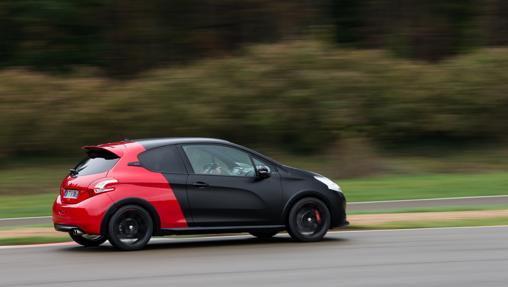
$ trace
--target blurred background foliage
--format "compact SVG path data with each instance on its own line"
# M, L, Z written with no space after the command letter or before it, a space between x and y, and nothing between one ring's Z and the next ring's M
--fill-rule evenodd
M73 0L2 0L0 4L0 159L42 156L64 157L75 154L78 146L129 138L171 136L205 136L220 137L266 150L279 149L305 156L325 154L338 161L350 157L350 175L356 175L374 169L377 150L399 150L430 146L438 158L437 148L446 146L450 151L469 144L503 145L508 137L508 17L508 2L500 0L304 0L282 1L254 0L237 1L227 0Z
M234 55L243 47L255 43L268 43L311 36L319 37L343 47L375 49L385 49L403 57L429 61L435 61L479 47L506 45L508 41L508 2L501 0L323 0L297 0L287 1L251 0L238 1L232 0L120 0L3 0L0 4L0 66L26 66L42 70L57 71L66 71L80 64L98 68L109 76L131 76L142 71L158 66L179 65L205 57L220 57Z

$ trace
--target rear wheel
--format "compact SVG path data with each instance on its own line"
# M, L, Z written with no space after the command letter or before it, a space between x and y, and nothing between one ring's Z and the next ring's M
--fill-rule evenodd
M289 212L287 226L288 232L294 240L305 242L312 242L321 240L326 234L330 226L331 216L328 208L320 199L308 197L310 198L304 198L295 203Z
M153 230L153 222L149 213L144 209L136 205L128 205L122 207L115 212L109 221L108 228L108 239L113 246L122 250L138 250L144 248L152 236Z
M72 239L72 240L81 245L87 247L95 247L100 245L106 241L106 237L101 235L90 235L86 234L80 235L76 235L71 232L69 234Z
M279 232L277 231L251 231L253 232L248 232L252 235L260 239L267 239L271 238L277 234Z

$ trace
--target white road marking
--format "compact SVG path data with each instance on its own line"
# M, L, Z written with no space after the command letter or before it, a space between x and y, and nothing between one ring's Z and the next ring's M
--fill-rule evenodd
M436 198L418 199L412 199L396 200L374 201L366 201L352 202L348 202L348 205L375 204L378 203L389 203L408 202L431 201L435 201L458 200L477 199L500 198L508 198L508 195L492 195L490 196L479 196L457 197ZM51 216L36 216L32 217L28 217L6 218L0 218L0 221L14 221L19 220L42 219L51 219Z
M504 198L508 198L508 195L492 195L490 196L479 196L457 197L436 198L418 199L411 199L397 200L375 201L366 201L352 202L348 202L348 205L375 204L378 203L389 203L408 202L431 201L437 201L456 200L473 199ZM32 217L28 217L6 218L0 218L0 221L14 221L19 220L42 219L51 219L51 216L36 216Z
M436 201L457 200L471 199L475 199L502 198L508 198L508 195L492 195L490 196L479 196L457 197L436 198L418 199L411 199L397 200L375 201L364 201L352 202L348 202L348 205L363 204L387 203L408 202L430 201Z

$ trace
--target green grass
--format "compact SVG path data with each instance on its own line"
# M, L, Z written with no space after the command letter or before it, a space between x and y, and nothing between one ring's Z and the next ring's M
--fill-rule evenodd
M60 183L65 176L67 171L73 164L47 164L44 160L40 160L40 162L30 163L28 166L24 165L20 165L10 164L4 168L0 169L0 196L7 195L42 194L50 194L48 193L58 194Z
M36 244L51 243L66 242L70 241L70 240L69 236L56 237L42 236L32 236L28 237L22 237L4 238L0 238L0 245L19 245Z
M346 229L397 229L420 228L450 227L486 226L508 225L508 217L498 217L496 218L468 219L454 220L432 221L407 221L393 222L371 225L352 225Z
M394 176L378 177L359 179L341 180L339 183L343 189L348 201L352 202L367 201L408 199L422 199L448 197L479 196L494 195L508 195L508 172L496 172L492 173L460 174L444 174L409 176Z
M508 195L508 172L493 172L492 173L452 174L404 175L349 179L339 181L349 202L354 202L384 200L411 199L472 196L501 195ZM60 163L43 168L30 168L13 166L12 168L0 170L0 218L35 216L46 216L51 214L51 206L58 193L59 184L65 173L65 166ZM468 207L446 207L437 209L423 209L397 210L389 212L407 212L461 210L473 210ZM477 210L489 207L476 207Z
M55 199L57 195L57 192L52 193L25 195L14 195L4 196L6 195L0 197L0 218L28 217L31 216L47 216L51 214L51 210L52 204Z
M8 163L5 168L0 169L0 218L24 217L29 216L43 216L51 214L51 207L54 200L58 194L61 181L66 174L67 167L72 166L70 163L47 163L47 159L38 159L37 161L25 162ZM45 168L35 167L42 164Z

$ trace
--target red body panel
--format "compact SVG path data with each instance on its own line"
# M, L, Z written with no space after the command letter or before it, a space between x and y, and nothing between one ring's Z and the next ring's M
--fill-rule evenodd
M75 177L67 176L63 181L61 187L61 193L56 200L53 206L53 222L57 224L72 225L78 227L88 234L100 234L101 224L106 213L113 204L121 200L129 198L135 198L144 200L151 204L159 215L161 228L180 228L187 227L187 222L170 185L162 174L150 171L142 167L136 166L129 166L128 163L139 161L138 154L144 151L143 145L133 142L119 142L110 144L84 148L99 148L106 149L121 157L114 167L106 173ZM93 187L96 182L103 178L113 178L119 181L114 186L115 190L99 194L94 194ZM79 195L77 199L63 199L63 189L72 189L79 190Z
M100 194L87 199L79 203L71 204L62 203L62 197L59 195L53 205L53 223L76 226L88 234L100 234L101 224L108 206L111 206L112 202L109 196L105 192L104 194Z
M115 187L118 189L108 194L114 202L131 197L140 198L148 201L155 208L158 213L160 218L161 228L168 228L187 227L187 223L182 211L179 203L176 198L170 185L162 174L150 171L142 167L132 166L128 166L128 162L134 162L139 161L138 154L145 150L139 143L130 143L125 146L128 150L113 169L109 172L108 177L114 177L121 183Z

